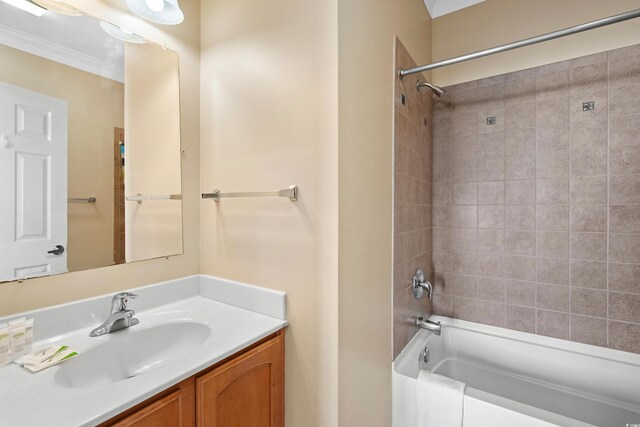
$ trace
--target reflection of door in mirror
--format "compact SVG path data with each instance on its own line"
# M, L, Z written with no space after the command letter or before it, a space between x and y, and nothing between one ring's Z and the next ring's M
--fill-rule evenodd
M0 219L0 231L0 280L6 280L65 272L67 271L67 169L67 102L13 85L0 83Z
M65 125L67 129L65 162L61 174L64 178L65 207L57 210L65 217L64 230L66 265L63 271L74 271L104 266L113 264L113 160L112 148L114 127L124 127L124 83L91 73L27 52L0 44L0 56L3 65L0 69L0 82L65 101L68 107ZM43 273L24 271L23 278L46 274L53 274L62 272L58 270ZM0 220L2 233L6 233L11 221ZM6 259L11 250L1 249L0 258ZM13 120L4 113L0 120ZM52 241L52 245L47 251L62 243ZM18 276L3 277L0 280L11 280ZM53 120L52 130L61 124ZM96 202L87 203L92 196Z
M139 37L125 37L103 22L87 15L65 16L50 10L36 17L0 0L0 84L13 89L0 94L0 138L0 175L0 281L95 268L182 253L182 224L178 55L170 50ZM64 131L64 154L48 138L57 143L57 134ZM122 164L124 128L127 132L126 166ZM65 106L65 118L56 108L61 101ZM16 124L24 126L19 136ZM42 239L42 247L35 244Z

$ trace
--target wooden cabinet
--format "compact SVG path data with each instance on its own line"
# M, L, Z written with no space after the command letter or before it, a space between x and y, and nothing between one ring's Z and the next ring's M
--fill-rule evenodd
M196 418L198 427L280 427L284 426L284 347L282 337L277 336L248 352L216 368L210 372L196 378Z
M162 392L100 425L100 427L249 427L284 427L284 330L277 333Z

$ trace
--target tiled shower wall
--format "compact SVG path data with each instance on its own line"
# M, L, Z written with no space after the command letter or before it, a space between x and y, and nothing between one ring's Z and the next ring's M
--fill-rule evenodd
M394 113L394 232L393 301L393 358L397 356L418 330L412 322L416 315L429 316L431 312L431 304L425 295L419 301L414 298L411 287L413 274L417 268L422 268L431 279L432 265L431 202L432 152L431 148L432 114L431 92L418 92L416 88L418 76L411 76L401 80L396 77L394 95L395 102ZM414 61L400 42L396 39L396 69L416 67Z
M449 87L447 95L434 104L433 145L433 257L436 280L434 313L528 332L640 353L640 45Z

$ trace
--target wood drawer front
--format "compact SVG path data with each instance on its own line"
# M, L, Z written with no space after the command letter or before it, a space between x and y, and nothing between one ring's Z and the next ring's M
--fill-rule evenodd
M196 419L198 427L284 427L284 348L283 335L279 335L244 354L223 364L209 372L196 378Z

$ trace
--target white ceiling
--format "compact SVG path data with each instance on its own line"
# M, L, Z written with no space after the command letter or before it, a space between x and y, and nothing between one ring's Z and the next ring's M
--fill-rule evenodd
M36 55L118 81L124 81L124 43L107 34L100 26L100 20L87 16L66 16L48 11L41 17L37 17L0 1L0 43Z
M423 0L428 10L431 17L435 19L436 18L465 8L485 1L486 0Z

